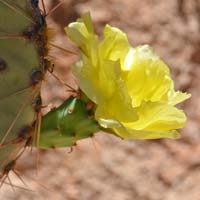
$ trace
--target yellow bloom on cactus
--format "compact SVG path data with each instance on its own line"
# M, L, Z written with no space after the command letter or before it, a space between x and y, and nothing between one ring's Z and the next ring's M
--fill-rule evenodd
M186 117L183 111L176 108L175 105L189 98L190 94L183 93L179 91L175 93L173 80L171 78L169 68L156 54L150 46L145 45L134 48L129 44L126 34L117 28L106 25L104 29L103 40L99 41L98 37L95 33L89 13L88 13L76 22L70 24L64 29L70 38L81 50L81 59L75 65L73 69L74 73L78 79L81 90L97 105L95 116L99 123L102 127L111 129L119 136L125 139L137 139L178 138L179 134L176 130L181 128L185 125Z

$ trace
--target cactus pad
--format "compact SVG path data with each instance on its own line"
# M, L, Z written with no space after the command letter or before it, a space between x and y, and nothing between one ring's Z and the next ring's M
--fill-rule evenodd
M0 93L0 113L1 117L0 126L0 178L6 172L9 167L18 157L32 136L32 124L36 115L35 100L40 94L41 81L45 73L45 69L44 65L45 61L44 57L47 53L46 42L47 41L45 33L46 25L44 18L40 12L37 1L29 0L0 0L0 79L1 88Z
M71 147L75 145L78 140L93 136L94 132L100 130L94 118L90 113L92 109L88 110L86 104L88 103L76 97L71 97L65 101L62 105L54 109L41 118L42 100L40 96L41 87L41 83L45 76L46 71L49 69L50 63L46 58L48 55L48 50L47 46L48 42L46 21L38 5L38 1L34 0L0 0L0 83L1 87L0 94L0 113L1 117L0 126L0 180L4 181L4 179L13 168L17 160L23 152L26 146L32 146L42 148L48 148ZM41 136L36 136L39 132Z

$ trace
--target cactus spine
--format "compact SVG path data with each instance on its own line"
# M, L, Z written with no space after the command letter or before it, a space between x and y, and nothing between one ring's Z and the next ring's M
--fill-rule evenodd
M94 119L90 116L89 112L86 108L86 103L76 97L71 97L64 102L61 106L51 111L42 118L41 122L40 139L39 144L33 142L35 137L37 127L39 123L42 103L40 95L41 83L49 66L49 62L46 58L48 54L48 50L47 45L48 41L47 34L47 28L45 18L42 14L37 1L33 0L22 0L18 1L10 0L0 0L0 19L7 19L7 23L0 21L0 26L6 29L0 32L0 82L1 86L0 95L0 112L1 116L0 129L0 180L4 181L8 174L14 167L17 160L24 150L26 146L34 146L42 148L69 147L75 145L77 140L89 137L98 130L98 126Z

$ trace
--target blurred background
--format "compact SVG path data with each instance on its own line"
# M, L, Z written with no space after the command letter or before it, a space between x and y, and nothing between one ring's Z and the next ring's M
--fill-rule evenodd
M84 13L90 10L96 31L101 36L104 25L108 23L121 29L126 32L132 45L151 44L157 53L169 65L177 89L191 93L193 97L179 106L187 112L188 120L186 127L181 132L183 137L178 140L124 141L106 134L96 134L93 138L80 141L70 154L70 149L54 149L40 152L40 162L38 172L35 163L36 153L29 150L24 154L18 163L17 169L27 186L24 186L16 175L11 173L10 177L14 185L21 186L33 191L15 188L15 193L9 185L4 185L0 191L1 199L10 200L47 200L148 200L200 200L200 92L200 0L93 0L67 0L47 17L49 27L53 29L54 35L52 42L63 48L70 49L75 49L66 36L63 29L68 23L74 21ZM75 85L76 81L72 76L69 67L78 58L56 48L51 48L52 59L55 64L55 73L71 85ZM45 105L50 103L52 107L59 105L67 96L66 87L62 86L48 74L43 86L42 94ZM55 0L45 0L45 6L48 11L61 1Z

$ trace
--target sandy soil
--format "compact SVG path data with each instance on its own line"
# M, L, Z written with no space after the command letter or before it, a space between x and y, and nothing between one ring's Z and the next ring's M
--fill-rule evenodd
M104 134L97 134L93 139L81 140L71 154L68 149L43 151L40 152L40 162L38 174L35 169L35 153L26 152L18 163L17 168L28 186L24 186L14 174L9 175L13 184L27 188L32 191L17 189L14 193L9 185L4 185L0 191L1 199L10 200L54 200L172 200L200 200L200 194L200 102L200 4L199 0L119 0L93 0L88 1L80 0L68 0L52 14L49 20L50 25L56 29L56 43L65 48L72 47L63 32L63 27L85 12L89 10L93 18L97 32L101 35L103 26L107 23L120 28L127 33L130 40L134 46L147 43L152 45L156 51L165 61L169 65L178 89L192 93L192 98L180 106L186 111L188 118L187 126L182 130L182 139L174 141L170 140L136 141L123 141L115 137ZM49 76L44 86L43 92L44 102L50 102L54 105L58 105L66 96L66 89ZM71 77L68 66L77 58L54 49L56 73L73 85L75 80ZM47 9L58 1L48 1Z

